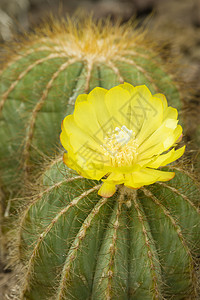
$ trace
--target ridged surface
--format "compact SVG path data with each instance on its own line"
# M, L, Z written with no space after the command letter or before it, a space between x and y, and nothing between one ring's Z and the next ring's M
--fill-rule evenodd
M188 174L174 167L176 174L174 179L166 183L157 183L136 191L121 186L112 198L102 198L96 194L100 183L87 180L73 173L64 166L61 160L50 166L43 176L43 185L33 197L20 216L15 235L15 250L17 250L17 258L23 266L20 276L21 280L20 299L35 300L42 299L46 300L91 299L105 300L112 299L132 299L136 300L169 299L196 299L195 259L200 253L200 216L198 207L199 203L199 190Z
M152 93L160 92L166 95L170 104L180 110L181 104L177 86L165 71L161 61L154 52L150 51L145 44L145 37L144 40L144 46L137 46L133 40L133 46L126 49L122 47L112 56L108 57L102 57L100 53L89 59L86 54L81 56L76 53L72 53L68 54L67 50L62 46L62 39L55 42L55 36L39 40L36 37L36 42L31 41L31 46L26 46L18 50L18 54L13 54L1 73L0 96L0 138L1 142L0 147L1 181L11 189L23 178L20 175L24 170L26 175L33 171L32 166L35 168L38 163L43 160L45 155L51 155L55 153L59 144L60 123L65 116L73 111L73 105L78 94L90 92L95 86L100 86L108 89L125 81L134 85L145 84L149 87ZM117 49L117 43L109 46Z

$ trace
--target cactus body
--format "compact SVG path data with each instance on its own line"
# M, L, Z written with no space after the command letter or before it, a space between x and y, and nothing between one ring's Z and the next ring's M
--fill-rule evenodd
M23 270L20 274L21 282L19 299L35 300L40 299L62 300L77 299L132 299L136 300L173 299L196 299L195 257L199 256L200 242L200 216L198 206L199 191L193 180L180 169L171 167L176 173L175 178L167 183L157 183L136 191L120 186L116 194L110 198L101 198L97 193L99 182L87 180L69 170L61 161L57 161L44 173L42 185L20 217L17 226L15 249L18 249L17 258L23 266Z
M97 86L110 88L125 81L135 85L144 84L148 86L152 93L161 92L165 94L170 104L179 109L181 104L177 86L165 70L166 68L156 52L152 51L145 35L134 30L129 26L122 27L118 26L114 27L108 22L104 27L100 24L96 25L90 20L86 21L75 26L70 22L63 24L53 24L53 31L47 28L42 32L34 35L23 45L14 45L15 49L10 55L1 74L0 97L0 118L1 122L0 133L1 181L10 188L23 178L23 169L27 176L44 156L54 154L57 148L61 120L68 114L72 112L74 102L78 94L88 92Z

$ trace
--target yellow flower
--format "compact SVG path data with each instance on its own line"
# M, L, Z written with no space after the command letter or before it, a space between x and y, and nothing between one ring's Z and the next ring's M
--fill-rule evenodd
M174 177L175 173L157 170L159 167L164 166L174 161L183 155L185 146L177 150L174 148L182 135L182 129L177 120L178 114L176 109L168 106L166 98L163 94L158 94L152 95L148 88L144 85L133 87L131 84L125 83L108 90L98 87L92 90L88 95L84 94L78 96L75 105L74 113L66 117L62 123L62 132L60 137L62 145L67 151L64 155L64 161L67 166L75 170L81 175L86 178L99 180L102 178L103 184L98 192L101 196L108 197L112 196L116 190L116 185L123 184L128 187L135 189L151 184L157 181L168 181Z

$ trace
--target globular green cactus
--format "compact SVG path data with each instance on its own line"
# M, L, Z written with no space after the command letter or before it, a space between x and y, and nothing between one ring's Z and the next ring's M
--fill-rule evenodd
M36 165L47 156L55 154L58 144L61 120L73 110L74 101L79 93L88 92L97 86L110 88L125 81L135 85L144 84L149 87L152 93L160 92L165 94L170 104L180 109L181 103L178 90L179 86L168 73L169 67L159 56L159 51L153 50L154 46L148 39L148 34L136 29L131 25L112 25L109 21L94 23L91 18L87 18L83 21L77 22L69 20L61 22L53 21L51 25L45 25L34 33L27 36L21 42L17 42L10 46L8 57L1 56L5 62L1 72L0 89L0 164L1 182L6 189L12 190L21 182L23 187L24 174L29 175L36 169Z
M132 190L120 185L116 193L111 198L103 198L98 196L99 182L85 179L67 168L60 158L51 163L42 176L42 180L40 184L35 190L30 201L22 211L13 236L15 240L14 247L15 253L14 257L22 267L19 275L20 283L18 299L36 300L41 299L46 300L93 299L97 300L114 299L120 300L129 299L139 300L166 299L197 299L196 260L199 254L200 240L199 188L190 175L179 167L168 167L177 173L174 179L166 183L159 182L139 190Z

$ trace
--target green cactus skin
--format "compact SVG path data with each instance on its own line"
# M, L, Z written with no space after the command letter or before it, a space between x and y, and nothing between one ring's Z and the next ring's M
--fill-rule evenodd
M44 30L36 30L35 34L31 35L28 40L14 45L0 76L0 163L1 167L0 172L2 184L12 191L21 181L23 187L24 170L26 175L30 175L39 163L47 156L54 155L59 144L60 123L67 114L72 113L75 99L81 93L87 93L97 86L110 88L125 81L135 85L146 84L153 94L159 92L165 94L170 104L178 109L182 108L177 84L168 74L169 67L160 59L157 51L151 50L155 47L148 42L147 34L139 32L129 25L123 26L113 26L108 22L102 26L99 22L96 26L90 18L84 22L77 25L78 29L70 21L58 24L54 22L50 30L46 24Z
M85 179L69 170L60 159L51 164L42 177L42 183L29 204L23 209L13 235L14 240L15 258L23 268L18 278L21 278L19 299L34 300L63 300L76 299L115 300L190 299L197 299L196 288L196 259L200 252L200 237L199 190L195 182L188 174L177 167L169 167L177 173L174 179L166 183L159 182L136 191L120 186L116 194L110 198L101 198L97 193L99 182Z

